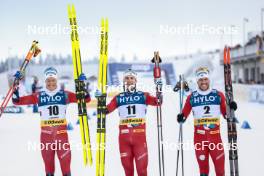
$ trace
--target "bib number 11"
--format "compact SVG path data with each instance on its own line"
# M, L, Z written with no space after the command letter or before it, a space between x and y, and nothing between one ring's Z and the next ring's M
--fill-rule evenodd
M134 105L130 106L127 106L128 111L128 115L136 114L136 106Z

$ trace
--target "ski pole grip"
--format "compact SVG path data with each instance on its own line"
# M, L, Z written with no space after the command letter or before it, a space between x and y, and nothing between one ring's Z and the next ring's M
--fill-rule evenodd
M160 78L161 76L161 71L160 67L154 67L154 78Z

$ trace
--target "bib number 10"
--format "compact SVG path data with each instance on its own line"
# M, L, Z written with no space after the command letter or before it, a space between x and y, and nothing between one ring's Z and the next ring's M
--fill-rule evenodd
M59 108L56 104L55 106L49 106L48 108L50 117L51 116L60 114L59 113Z

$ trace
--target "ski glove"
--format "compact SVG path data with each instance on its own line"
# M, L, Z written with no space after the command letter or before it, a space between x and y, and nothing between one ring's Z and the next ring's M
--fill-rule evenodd
M189 87L189 86L187 81L184 81L183 83L183 87L184 91L188 92L190 90ZM179 82L178 81L173 90L173 91L178 92L181 88L181 83Z
M82 73L80 74L78 79L81 81L83 81L87 80L87 78L84 73Z
M21 71L17 71L14 75L15 79L16 79L20 80L24 78L25 74L25 72Z
M177 115L177 119L178 123L183 123L187 120L184 118L184 115L185 114L181 113Z
M18 103L19 102L19 98L20 98L18 89L20 89L18 87L16 88L15 89L12 96L12 100L14 103Z
M231 101L230 104L230 108L235 111L237 110L237 103L235 101Z

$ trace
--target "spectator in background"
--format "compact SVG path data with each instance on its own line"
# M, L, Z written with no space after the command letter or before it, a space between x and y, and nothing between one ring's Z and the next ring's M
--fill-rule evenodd
M263 43L262 39L258 34L256 37L257 51L257 55L261 54L261 52L263 49Z
M35 75L33 78L33 83L31 87L32 91L32 94L39 92L40 89L42 89L42 86L39 86L38 83L39 81L37 77ZM38 106L39 105L35 104L33 106L33 113L38 113Z
M61 83L60 86L60 90L63 91L65 90L65 83Z

